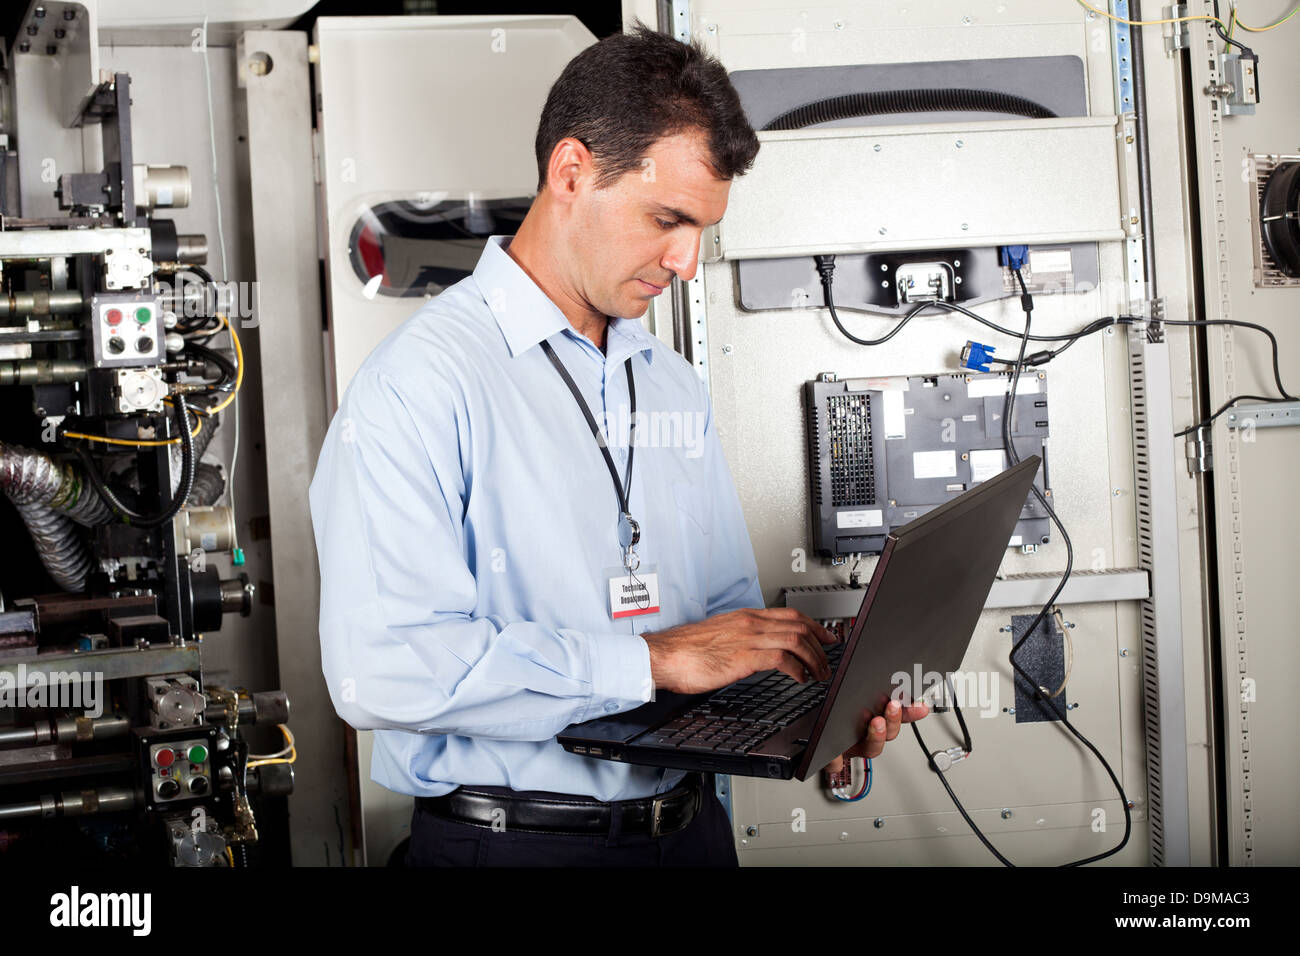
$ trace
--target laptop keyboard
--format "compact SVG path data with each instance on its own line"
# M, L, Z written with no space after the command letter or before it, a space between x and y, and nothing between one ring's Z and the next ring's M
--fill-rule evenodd
M721 689L694 707L636 740L636 745L677 751L734 754L744 753L819 706L824 700L831 681L799 683L780 671L775 671L753 683L734 684ZM837 643L824 648L833 675L840 661L845 644Z

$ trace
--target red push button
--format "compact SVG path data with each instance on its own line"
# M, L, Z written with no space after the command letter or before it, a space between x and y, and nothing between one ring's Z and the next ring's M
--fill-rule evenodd
M156 763L161 767L170 767L174 762L175 758L175 754L173 750L165 748L157 752L155 756Z
M121 310L114 308L108 309L105 315L107 322L111 325L118 325L122 320L123 316Z

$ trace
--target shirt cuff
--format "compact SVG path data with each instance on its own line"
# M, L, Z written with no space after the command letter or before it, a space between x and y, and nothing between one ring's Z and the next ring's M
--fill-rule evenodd
M635 635L607 633L589 635L592 696L585 720L632 709L652 699L654 687L648 645L644 639Z

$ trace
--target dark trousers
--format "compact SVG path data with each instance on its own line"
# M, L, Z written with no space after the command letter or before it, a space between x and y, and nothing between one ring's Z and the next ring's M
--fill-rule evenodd
M439 817L417 806L412 817L410 848L406 857L406 866L739 866L728 815L710 786L705 788L700 810L685 829L655 838L645 834L612 833L574 836L527 832L500 831Z

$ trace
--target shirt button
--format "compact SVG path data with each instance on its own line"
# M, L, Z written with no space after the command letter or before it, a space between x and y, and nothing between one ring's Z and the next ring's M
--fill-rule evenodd
M604 709L605 713L613 713L619 710L617 703L611 701L605 704Z

